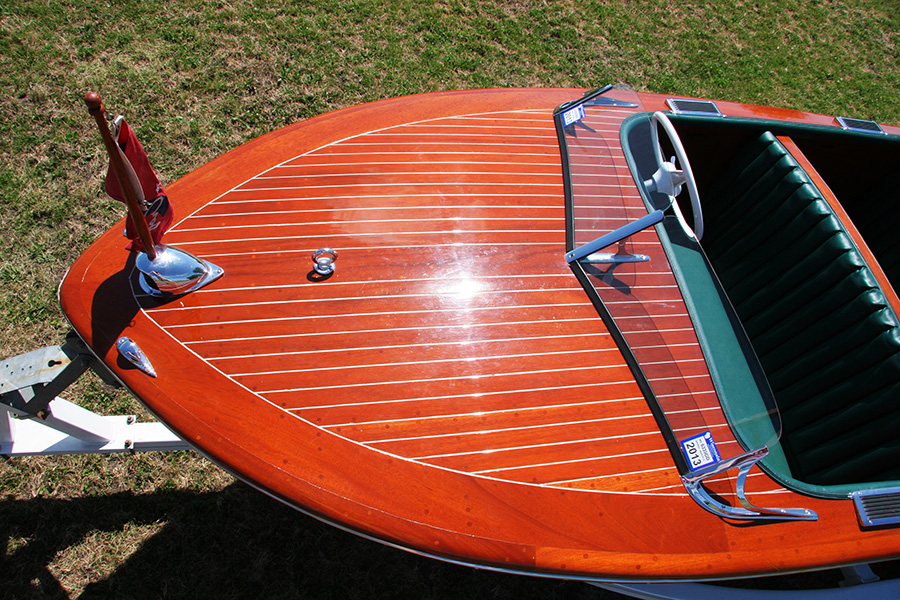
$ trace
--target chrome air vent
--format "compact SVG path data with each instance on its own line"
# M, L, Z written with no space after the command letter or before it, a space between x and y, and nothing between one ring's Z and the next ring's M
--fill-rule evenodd
M860 522L863 527L876 527L900 524L900 488L892 488L888 489L872 490L855 492L851 494L857 510Z
M668 98L666 101L667 104L675 114L697 115L710 116L723 116L714 102L706 100L696 100Z
M871 133L879 135L886 135L886 132L881 128L879 124L873 121L867 120L843 117L836 117L837 121L844 130L859 132Z

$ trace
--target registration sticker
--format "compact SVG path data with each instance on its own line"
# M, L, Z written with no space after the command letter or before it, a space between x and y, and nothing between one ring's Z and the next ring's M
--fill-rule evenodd
M564 112L562 116L564 126L568 126L586 117L584 109L582 105L579 105L575 107Z
M707 431L703 433L681 441L681 445L690 465L691 470L695 470L720 461L721 459L711 433Z

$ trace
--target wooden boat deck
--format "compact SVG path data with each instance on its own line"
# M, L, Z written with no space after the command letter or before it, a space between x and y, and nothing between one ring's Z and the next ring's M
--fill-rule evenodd
M222 284L197 292L186 307L164 306L147 311L163 329L229 377L278 406L330 432L384 453L444 468L511 481L613 491L680 492L681 485L659 430L615 345L577 281L560 258L566 249L558 147L550 110L456 116L369 132L314 150L258 175L198 210L168 233L167 241L223 265L229 276ZM339 249L336 276L323 283L308 282L308 256L322 245ZM251 244L253 257L244 269L228 260L242 244ZM285 266L297 261L297 268L286 274Z
M821 555L783 546L786 536L806 535L809 544L836 545L857 525L852 507L797 496L756 471L748 485L750 494L766 493L766 505L810 507L820 512L828 528L792 522L758 528L750 535L701 509L686 494L662 434L615 342L567 264L563 185L552 108L575 95L572 90L440 94L348 109L262 137L168 187L181 218L165 241L224 267L225 276L198 292L164 303L132 293L131 271L118 229L105 234L73 267L60 289L63 308L76 330L148 406L187 440L249 483L310 513L368 536L430 555L497 568L585 578L627 579L736 576L822 565ZM685 412L673 415L673 427L683 433L714 429L717 443L732 456L740 451L722 416L681 296L651 229L635 237L653 258L651 271L616 270L616 278L629 287L623 330L638 354L656 393L683 397ZM580 218L604 220L608 231L647 212L636 190L607 203L599 193L596 212ZM118 363L112 342L125 332L137 341L161 375L154 381ZM312 251L323 246L337 249L336 273L325 281L310 279ZM613 167L581 185L620 189L626 178L620 149L612 148ZM874 532L863 546L833 563L883 555L896 536ZM733 502L734 478L728 474L709 484L712 491Z

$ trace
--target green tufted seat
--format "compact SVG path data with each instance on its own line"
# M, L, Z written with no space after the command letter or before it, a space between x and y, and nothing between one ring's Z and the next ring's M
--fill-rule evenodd
M782 444L793 479L820 486L874 482L900 479L900 325L863 258L822 195L773 134L766 132L745 146L702 194L707 233L701 242L747 332L780 409L783 425Z

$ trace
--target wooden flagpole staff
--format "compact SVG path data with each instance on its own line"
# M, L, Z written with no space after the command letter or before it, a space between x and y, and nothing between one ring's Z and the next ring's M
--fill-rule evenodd
M105 110L100 95L95 92L87 92L84 99L90 114L94 117L110 158L110 163L124 195L129 214L143 245L144 251L152 262L156 257L156 249L145 217L140 207L134 190L128 177L121 157L119 148L111 133L104 114Z

